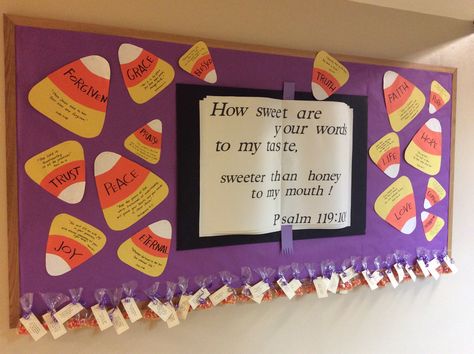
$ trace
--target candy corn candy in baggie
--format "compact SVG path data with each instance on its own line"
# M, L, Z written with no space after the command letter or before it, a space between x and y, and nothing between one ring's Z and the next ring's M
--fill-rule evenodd
M106 59L97 55L91 55L77 60L55 71L34 86L29 92L28 99L31 105L38 111L64 128L84 138L94 138L100 134L104 124L108 100L110 80L110 67Z
M435 118L431 118L420 128L411 141L405 151L405 161L417 169L431 176L438 174L441 168L442 152L442 128L439 120Z
M200 40L190 48L187 52L183 54L179 60L179 66L184 70L194 76L204 81L212 84L217 82L217 75L213 59L206 44Z
M430 96L429 111L430 114L434 114L444 106L450 99L450 93L438 82L435 79L431 84Z
M155 119L146 124L127 137L124 143L125 148L139 157L151 164L156 164L159 162L161 154L162 138L162 123L159 119Z
M425 104L426 99L421 90L408 80L394 71L388 71L384 74L383 81L383 86L386 109L388 114L391 127L395 132L399 132L415 118L422 110Z
M158 94L170 85L174 78L175 73L173 68L169 63L144 49L129 43L124 43L119 48L118 55L122 74L125 85L133 101L138 104L142 104L147 102Z
M382 192L376 200L374 207L377 214L388 223L404 234L410 234L416 229L416 207L412 185L408 177L402 176L390 185L386 190Z
M398 175L400 168L400 144L399 139L397 134L392 132L384 136L372 145L369 150L369 155L372 160L377 166L383 172L388 176L395 179Z
M445 225L445 221L440 217L425 211L424 210L421 214L421 219L425 236L428 241L432 241L438 234L444 226Z
M446 192L442 185L433 177L429 177L428 183L425 195L424 204L424 209L428 209L432 207L445 198L446 194Z
M316 56L313 64L312 81L312 92L314 97L318 100L324 100L340 89L349 79L349 72L345 66L343 65L336 59L324 51L319 51Z

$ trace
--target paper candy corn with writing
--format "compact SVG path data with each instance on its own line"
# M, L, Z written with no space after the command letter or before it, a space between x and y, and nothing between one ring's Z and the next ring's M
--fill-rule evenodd
M175 73L173 67L168 63L162 59L144 49L128 43L124 43L119 48L118 54L122 75L126 86L133 101L139 104L145 103L162 91L173 81Z
M387 71L384 75L383 82L383 86L385 103L391 127L395 132L399 132L415 118L422 110L425 104L425 97L421 90L408 80L394 71Z
M420 128L411 141L405 151L405 160L411 165L421 171L429 175L435 175L440 171L442 155L442 129L439 120L435 118L431 118Z
M316 56L313 64L312 81L312 92L314 97L318 100L324 100L334 93L348 81L349 77L349 72L346 67L325 51L319 51Z
M169 220L161 220L148 226L135 234L123 243L122 243L117 252L119 259L123 262L143 273L152 277L157 277L162 274L166 266L170 250L172 233L172 228Z
M25 170L28 176L45 190L54 196L68 203L73 204L79 203L83 197L85 189L85 166L84 153L81 144L75 141L67 141L50 148L30 158L25 164Z
M400 166L400 144L399 139L397 134L392 132L386 135L380 139L371 146L369 150L369 155L372 160L377 166L382 171L388 176L392 178L396 178L399 172Z
M425 211L424 210L421 214L421 218L426 239L431 242L439 233L444 226L445 224L444 220L438 216L435 215Z
M412 185L408 177L402 176L394 182L384 191L380 194L375 203L375 211L381 218L401 232L405 234L411 234L416 227L416 207Z
M58 276L68 272L77 267L88 260L102 249L106 242L106 236L99 230L93 226L73 216L64 213L56 216L52 221L48 237L46 251L46 269L49 275L54 276Z
M35 109L64 128L84 138L92 138L98 136L101 132L104 124L108 100L110 79L110 67L106 59L96 55L92 55L77 60L55 71L34 86L29 93L28 100Z
M439 110L450 100L450 94L440 83L436 81L432 81L431 85L430 96L429 113L432 114L436 113Z
M204 81L212 84L217 82L217 75L215 67L214 62L207 46L204 42L200 41L195 44L184 54L183 54L179 60L179 65L183 70L200 79Z
M152 164L155 164L159 162L161 154L162 136L162 122L156 118L134 132L134 133L127 137L124 143L125 148L139 157Z
M439 202L445 198L446 194L446 192L442 185L433 177L430 177L427 186L424 202L424 209L428 209L432 207Z
M138 221L151 211L157 206L167 197L169 189L165 181L147 169L132 161L127 159L120 155L112 152L103 152L96 157L94 169L97 190L101 207L106 221L109 227L113 230L124 230Z

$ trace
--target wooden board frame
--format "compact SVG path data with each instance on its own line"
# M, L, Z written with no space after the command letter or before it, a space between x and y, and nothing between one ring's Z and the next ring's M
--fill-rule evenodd
M10 328L16 327L21 313L19 303L20 289L19 266L19 248L17 159L16 103L15 26L27 26L39 28L84 32L115 36L122 36L134 38L156 40L192 45L199 40L204 40L211 47L308 58L313 58L317 51L308 51L239 43L145 31L90 24L77 23L4 14L5 75L6 154L7 160L6 169L11 172L7 175L7 217L9 284L9 322ZM335 56L338 60L356 63L393 66L411 69L417 69L452 74L451 148L450 155L450 170L448 234L448 253L452 256L453 203L454 181L456 101L457 68L429 65L400 61L369 58L336 54Z

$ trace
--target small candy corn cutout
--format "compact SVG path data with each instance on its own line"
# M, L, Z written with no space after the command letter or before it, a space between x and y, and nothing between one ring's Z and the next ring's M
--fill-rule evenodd
M451 97L449 93L440 83L436 81L432 81L431 86L430 98L429 111L430 115L435 113L440 109L449 101Z
M312 92L314 97L318 100L324 100L334 93L348 81L349 77L349 72L346 67L333 57L324 51L319 51L314 59L312 78Z
M56 216L52 222L49 233L46 250L46 269L49 275L54 276L58 276L68 272L85 262L100 251L104 246L106 242L106 237L101 231L77 218L64 213Z
M126 138L124 145L126 149L143 159L151 164L155 164L159 162L161 153L162 137L162 125L161 120L155 119L138 129L132 134Z
M28 176L45 190L60 199L68 203L73 204L79 203L83 197L85 189L85 166L84 153L81 144L75 141L67 141L50 148L30 158L25 164L25 170Z
M401 232L405 234L411 234L416 227L416 207L412 185L408 177L402 176L389 186L385 191L380 194L375 203L375 211L381 218Z
M445 198L446 194L446 192L442 185L433 177L430 177L428 183L425 195L424 204L424 209L428 209L432 207L439 202Z
M152 277L157 277L162 274L166 266L170 250L172 233L172 227L168 220L161 220L150 225L137 233L120 245L117 252L119 259L133 268L143 273Z
M92 55L75 61L57 70L35 85L29 92L28 100L35 109L64 128L84 138L92 138L98 136L101 132L104 124L109 93L110 73L109 63L103 57Z
M131 97L136 104L141 104L145 103L162 91L173 81L175 73L173 68L170 64L144 49L128 43L124 43L119 48L118 54L122 75L126 86Z
M392 71L388 71L384 74L383 83L384 95L386 108L391 126L395 132L399 132L415 118L422 110L425 104L425 97L421 90L412 83L397 73Z
M405 160L411 165L421 171L429 175L435 175L440 171L442 154L442 129L439 120L435 118L431 118L423 125L413 138L405 151Z
M440 217L425 211L424 210L421 214L421 218L426 239L431 242L438 234L444 226L445 225L445 221Z
M108 226L113 230L124 230L135 223L151 211L157 206L167 197L169 189L166 183L159 177L147 169L132 161L127 159L120 155L112 152L103 152L96 157L94 168L95 179L100 203Z
M377 166L382 171L388 176L392 178L396 178L399 172L400 166L400 144L399 139L397 134L392 132L386 135L380 139L371 146L369 150L369 155L372 160Z
M212 84L217 82L217 74L215 68L214 62L207 46L203 41L199 41L190 48L179 60L179 66L184 70L194 76L204 81Z

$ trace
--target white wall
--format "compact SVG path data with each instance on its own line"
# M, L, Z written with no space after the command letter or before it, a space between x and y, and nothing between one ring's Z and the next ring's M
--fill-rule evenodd
M301 49L324 49L330 52L414 61L422 63L458 67L458 103L457 116L453 255L461 269L457 275L445 277L438 282L424 281L403 285L398 290L386 289L372 293L364 288L346 296L336 296L320 301L309 295L289 304L283 299L264 305L237 305L194 314L189 320L173 330L168 330L161 324L144 322L133 326L131 330L118 338L113 331L98 333L92 330L83 330L69 334L56 342L48 337L35 344L29 337L18 337L13 330L8 330L6 220L5 154L5 121L0 120L0 219L0 352L9 353L311 353L474 353L474 307L472 301L474 274L473 200L474 190L472 186L474 139L474 26L470 23L340 1L243 1L201 0L197 1L119 0L112 1L0 0L0 12L110 25ZM4 80L1 76L1 111L4 111Z

